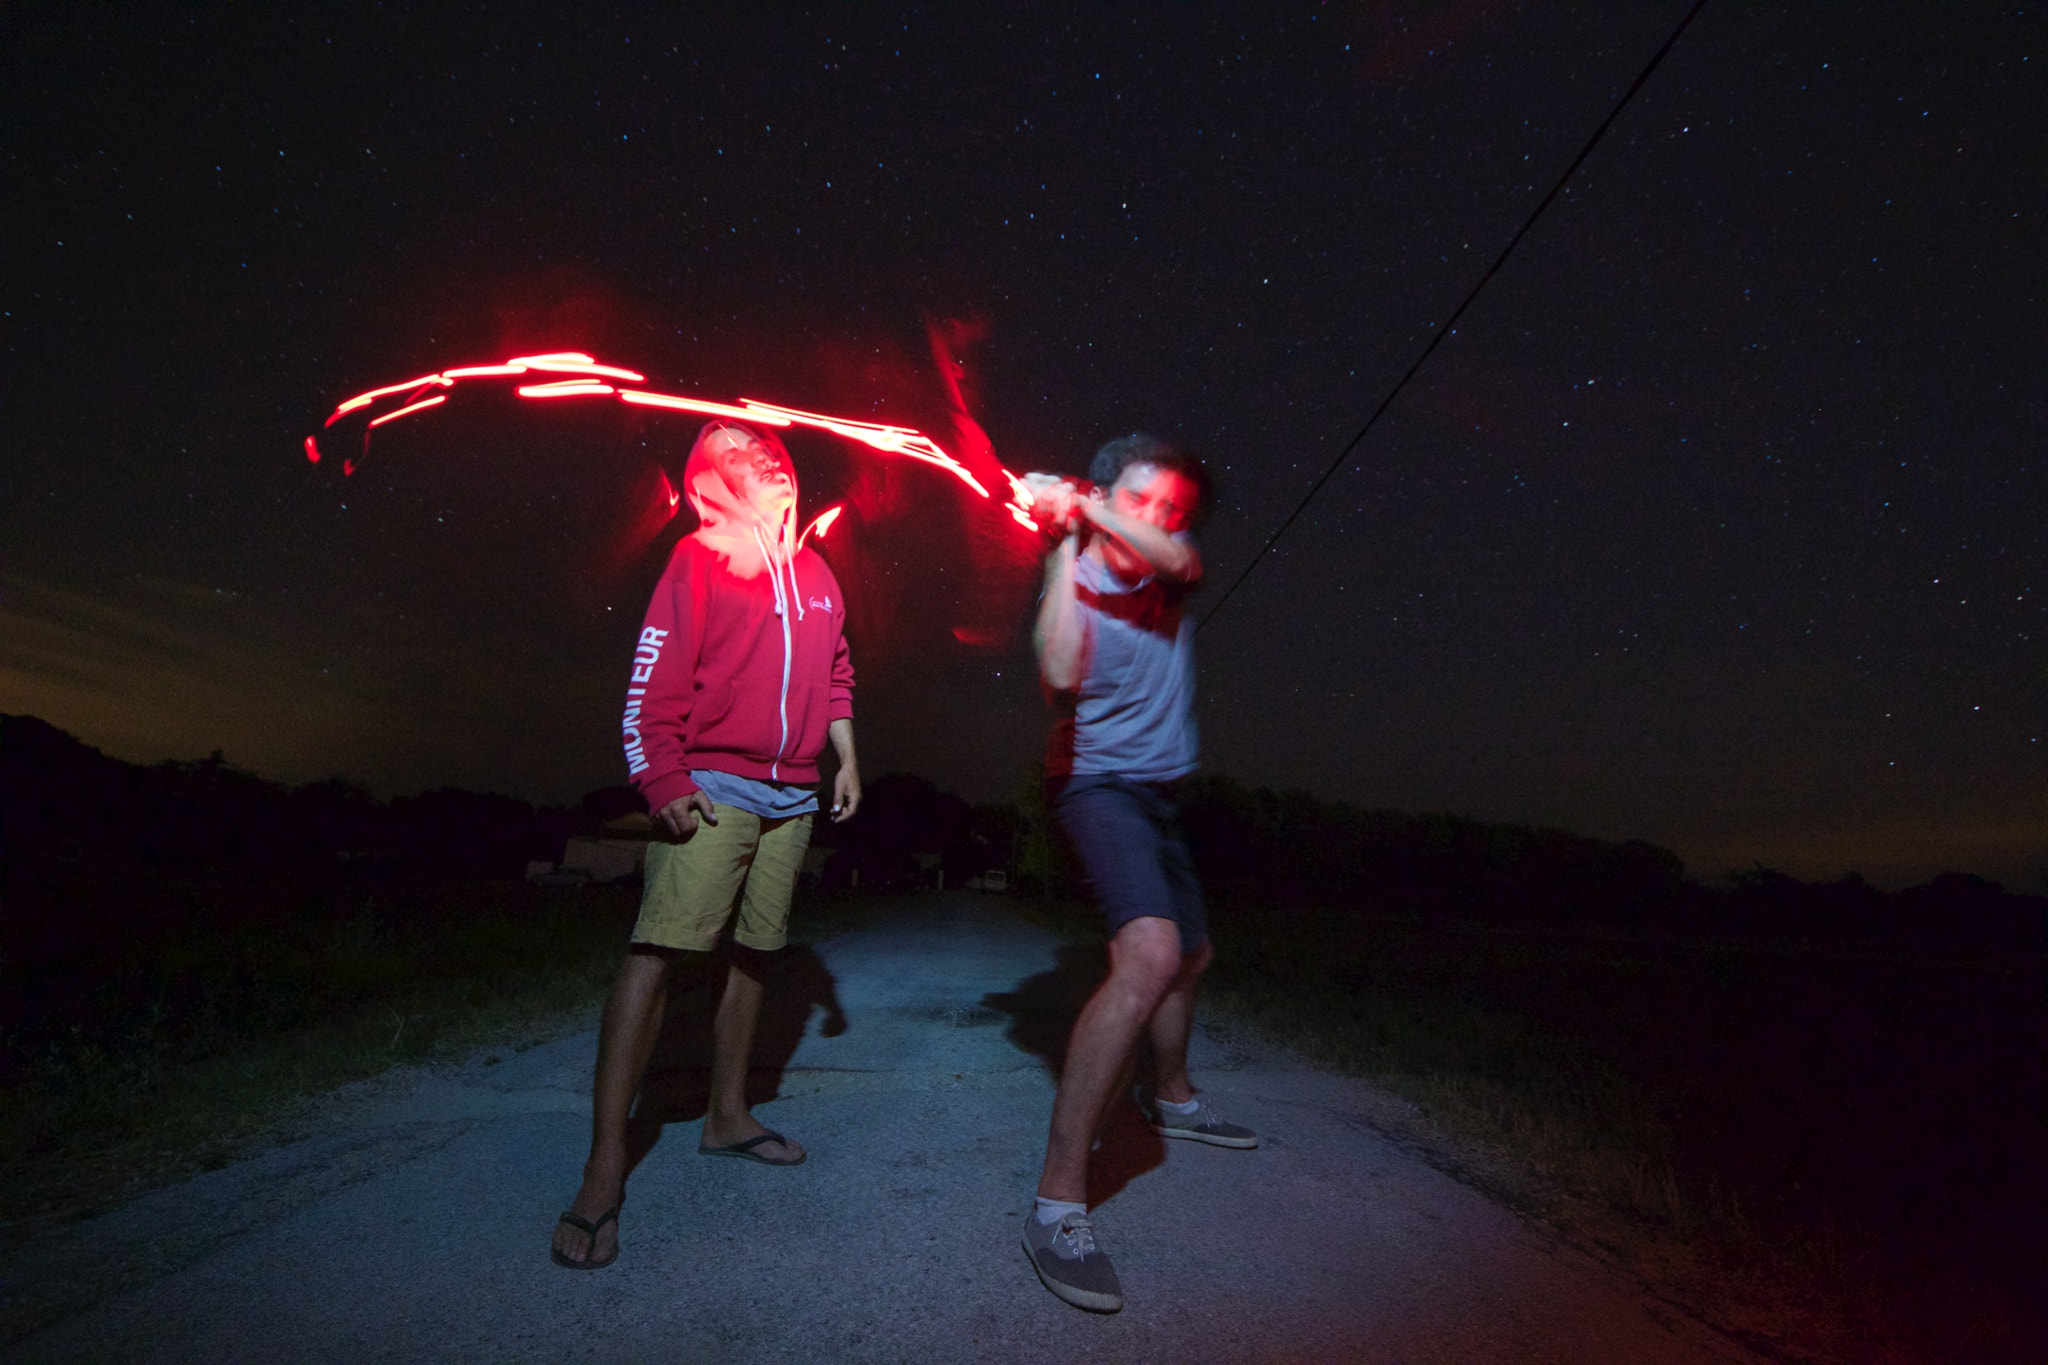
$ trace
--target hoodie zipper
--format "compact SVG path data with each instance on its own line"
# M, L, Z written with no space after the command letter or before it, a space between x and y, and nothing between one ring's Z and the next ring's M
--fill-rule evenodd
M788 734L787 697L792 665L793 644L789 610L789 597L785 593L780 576L766 545L761 539L759 528L754 528L754 534L770 573L776 599L776 614L780 620L784 651L778 709L781 732L776 758L771 764L770 779L779 781L779 762L787 746ZM791 583L793 589L795 574L791 563Z

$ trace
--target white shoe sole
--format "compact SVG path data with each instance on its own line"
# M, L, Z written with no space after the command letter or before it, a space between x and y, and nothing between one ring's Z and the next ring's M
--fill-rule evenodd
M1260 1142L1255 1135L1248 1138L1233 1138L1191 1130L1177 1129L1153 1122L1150 1127L1155 1134L1166 1137L1200 1142L1221 1147L1244 1150L1256 1149Z
M1029 1263L1045 1288L1065 1302L1082 1309L1095 1312L1119 1312L1124 1303L1122 1296L1100 1293L1065 1284L1048 1276L1040 1266L1028 1235L1022 1239L1021 1245Z

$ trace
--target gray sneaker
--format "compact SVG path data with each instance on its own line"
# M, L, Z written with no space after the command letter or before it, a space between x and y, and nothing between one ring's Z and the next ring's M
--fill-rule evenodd
M1199 1108L1191 1115L1177 1116L1160 1109L1152 1099L1135 1091L1134 1098L1154 1132L1164 1137L1188 1139L1228 1148L1252 1149L1260 1145L1257 1135L1247 1128L1224 1121L1207 1101L1198 1097Z
M1107 1255L1096 1246L1091 1223L1084 1214L1068 1213L1053 1225L1040 1222L1035 1210L1027 1213L1023 1239L1024 1251L1047 1289L1070 1304L1095 1312L1116 1312L1124 1305L1120 1283Z

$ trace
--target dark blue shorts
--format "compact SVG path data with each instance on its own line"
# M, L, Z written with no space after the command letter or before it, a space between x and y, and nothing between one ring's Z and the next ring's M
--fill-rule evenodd
M1183 953L1195 951L1207 938L1205 910L1201 890L1169 785L1135 782L1110 774L1081 774L1050 784L1050 803L1058 827L1078 855L1112 938L1130 920L1152 916L1169 920L1178 925Z

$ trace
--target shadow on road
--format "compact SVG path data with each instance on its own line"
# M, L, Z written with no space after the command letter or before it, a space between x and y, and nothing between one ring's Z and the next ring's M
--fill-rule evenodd
M722 952L680 954L676 964L661 1033L655 1044L627 1134L629 1173L654 1148L666 1124L700 1120L707 1111L712 1051L712 1022L726 981L728 960ZM791 945L769 956L764 976L765 990L746 1086L746 1102L752 1107L778 1098L785 1069L805 1034L813 1008L823 1008L826 1016L821 1031L828 1038L845 1033L848 1022L837 995L835 980L815 951L806 946Z
M1061 1073L1074 1020L1108 971L1105 944L1070 944L1059 949L1054 969L1029 977L1008 993L989 993L981 1003L1013 1017L1005 1035L1016 1046L1041 1058L1056 1079ZM1098 1142L1089 1162L1087 1195L1090 1206L1108 1201L1136 1178L1164 1164L1164 1142L1152 1132L1128 1098L1127 1084L1111 1097L1098 1131ZM1148 1045L1141 1041L1132 1075L1148 1085L1153 1077Z

